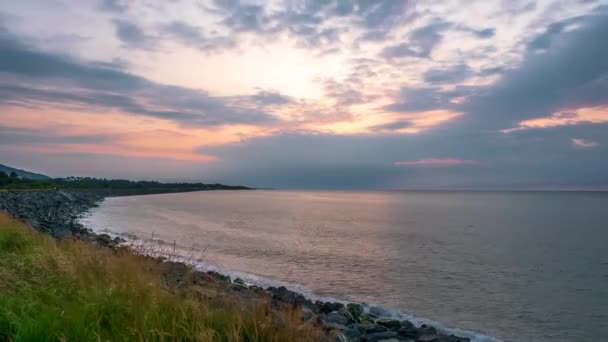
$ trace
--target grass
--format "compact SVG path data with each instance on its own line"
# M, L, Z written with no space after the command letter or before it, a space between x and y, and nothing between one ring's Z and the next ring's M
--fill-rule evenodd
M0 341L293 341L309 341L322 339L323 335L311 325L302 325L297 310L281 311L278 319L267 301L253 305L244 305L228 294L212 299L203 299L199 296L189 295L187 291L178 292L168 291L162 280L163 265L151 259L126 253L117 253L109 249L101 248L78 241L59 242L34 230L0 212Z

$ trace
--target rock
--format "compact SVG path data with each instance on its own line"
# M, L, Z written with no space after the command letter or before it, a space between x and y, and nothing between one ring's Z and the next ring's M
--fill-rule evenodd
M449 335L447 336L440 336L439 339L434 340L434 341L439 342L470 342L470 339L468 338L464 338L453 335Z
M212 271L208 271L207 274L209 277L209 278L214 280L215 282L220 283L226 284L231 282L231 278L228 276L221 274L217 272Z
M374 319L370 316L367 314L364 313L358 317L360 318L358 319L360 323L373 323Z
M341 303L323 302L318 301L314 303L314 307L321 313L329 313L335 311L337 312L341 310L345 306Z
M377 306L376 306L369 308L369 314L370 316L381 317L390 317L391 315L391 313L385 309Z
M376 322L376 323L385 327L390 330L398 330L400 329L402 325L401 321L396 320L382 319L377 321Z
M233 283L241 285L246 285L244 281L240 278L237 277L234 281Z
M397 337L397 333L392 331L384 331L386 332L381 332L369 334L366 335L361 337L361 340L367 342L377 342L381 340L392 339L390 338L395 338Z
M360 304L350 303L346 305L346 307L348 311L351 315L355 321L359 321L360 323L360 318L363 314L364 312L363 308Z
M416 338L416 342L439 342L441 338L442 337L436 334L424 334L422 335L421 335Z
M332 323L337 323L342 325L346 325L348 323L348 319L339 313L337 312L332 312L330 313L321 315L321 319L325 322Z
M313 312L308 308L304 307L303 306L302 311L300 318L303 321L308 321L312 320L315 316Z
M411 339L415 338L419 335L419 331L418 330L411 322L407 321L402 321L401 323L401 327L398 331L399 336L406 338L411 338Z
M350 340L356 340L358 341L361 335L365 334L356 329L348 328L345 330L343 330L343 334Z
M358 319L357 321L346 307L343 307L337 312L341 315L346 319L348 323L357 323L358 321Z
M349 329L344 325L338 323L330 322L328 323L324 323L323 326L326 330L332 330L345 331Z
M372 333L383 332L387 330L384 326L374 324L370 323L355 323L357 324L353 324L349 325L349 328L358 330L362 334L368 334Z
M52 235L56 238L61 240L62 239L68 239L72 237L72 231L68 229L57 229L53 231L52 230Z
M240 292L244 292L249 290L249 288L245 285L240 283L236 283L236 282L232 284L231 283L230 289L234 291Z
M422 324L420 328L418 328L418 334L421 335L437 335L438 333L436 329L434 327L426 325L427 324Z
M348 338L343 334L339 334L335 336L334 339L335 342L347 342L348 340Z
M174 262L166 262L163 264L165 271L163 274L164 279L166 284L171 287L179 285L184 282L185 278L189 271L189 267L182 263Z
M267 288L267 292L268 292L272 295L273 299L289 304L293 305L312 306L312 302L304 297L304 296L298 293L289 290L283 286L278 288L272 287Z
M109 235L105 234L99 234L95 240L98 244L102 246L107 247L111 246L113 243L112 239Z

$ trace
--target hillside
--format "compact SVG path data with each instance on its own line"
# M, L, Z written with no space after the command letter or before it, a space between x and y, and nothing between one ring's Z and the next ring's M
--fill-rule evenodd
M28 179L37 180L47 180L52 178L42 174L40 174L31 172L11 167L1 164L0 165L0 171L9 174L12 172L16 172L20 177Z

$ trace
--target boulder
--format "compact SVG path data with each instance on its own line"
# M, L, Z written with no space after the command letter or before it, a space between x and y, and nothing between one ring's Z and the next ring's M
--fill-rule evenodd
M391 313L387 310L381 307L376 306L369 308L369 314L370 316L379 317L390 317L391 315Z
M323 313L328 313L336 311L337 312L344 308L344 304L340 303L325 302L315 301L314 306L318 312Z
M383 340L395 338L398 336L396 332L390 331L383 331L385 332L380 332L376 333L368 334L361 337L361 341L370 342L377 342Z
M383 332L387 330L384 326L378 325L371 323L357 323L349 325L349 328L358 330L362 334L368 334L372 333Z
M322 322L331 323L337 323L342 325L346 325L349 322L348 319L341 314L337 312L330 312L332 313L325 314L321 314L320 318L324 321Z
M360 304L350 303L346 305L346 307L348 311L351 315L355 321L359 321L360 323L360 318L363 314L364 312L363 308Z
M418 342L437 342L441 341L441 336L440 336L436 334L423 334L419 336L418 336L415 341Z
M272 295L273 299L289 304L293 305L312 306L312 303L302 295L298 293L288 290L286 287L282 286L278 288L272 287L267 288L267 292L268 292Z
M377 320L376 323L385 327L390 330L398 330L401 328L402 324L402 322L397 320L383 319L379 319L381 320Z

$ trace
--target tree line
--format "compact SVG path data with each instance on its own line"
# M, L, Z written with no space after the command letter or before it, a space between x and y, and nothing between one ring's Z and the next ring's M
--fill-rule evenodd
M242 186L232 186L215 183L216 184L194 183L163 183L155 181L135 181L116 179L110 179L86 177L72 177L37 180L29 179L21 177L15 172L7 173L0 171L0 189L51 189L55 188L62 189L157 189L190 190L194 189L207 190L213 190L224 189L229 190L249 188Z

